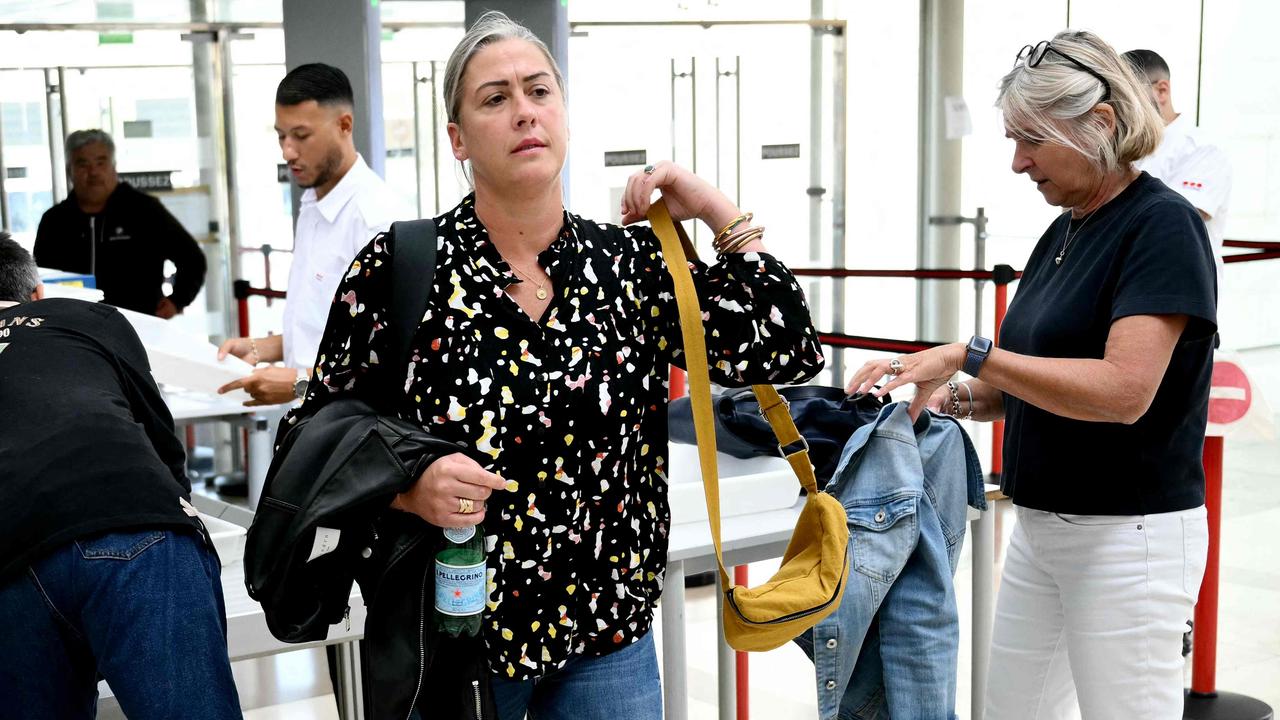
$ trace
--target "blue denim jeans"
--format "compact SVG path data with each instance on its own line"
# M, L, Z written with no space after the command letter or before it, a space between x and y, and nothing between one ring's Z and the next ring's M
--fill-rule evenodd
M517 681L496 677L492 683L500 720L523 720L527 715L530 720L660 720L663 712L660 680L652 631L630 646L601 657L574 656L563 668L536 680Z
M227 652L225 612L217 558L197 533L157 529L115 532L83 538L61 547L32 564L24 574L0 583L0 720L71 720L96 716L97 679L104 676L129 720L187 719L216 720L242 717Z

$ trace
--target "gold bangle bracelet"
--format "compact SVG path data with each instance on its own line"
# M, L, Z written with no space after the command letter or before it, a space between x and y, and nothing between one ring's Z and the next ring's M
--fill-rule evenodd
M719 245L716 249L717 254L731 254L761 235L758 228L754 228L750 231L735 234L731 236Z
M732 235L717 249L717 253L722 255L735 253L753 241L762 237L764 232L764 227L755 227L748 230Z
M722 248L735 246L743 238L747 236L753 236L765 231L763 227L751 227L732 234L719 242L712 244Z
M723 227L716 235L713 241L713 246L724 241L731 231L743 222L750 222L753 217L753 213L748 212L736 217Z

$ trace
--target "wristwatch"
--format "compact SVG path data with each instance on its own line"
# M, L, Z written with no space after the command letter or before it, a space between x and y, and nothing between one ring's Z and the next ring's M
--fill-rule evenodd
M981 368L993 347L993 342L987 338L975 335L970 340L966 348L966 354L962 370L972 377L978 377Z
M293 393L296 399L300 400L305 398L307 392L309 380L309 375L300 372L298 377L293 387Z

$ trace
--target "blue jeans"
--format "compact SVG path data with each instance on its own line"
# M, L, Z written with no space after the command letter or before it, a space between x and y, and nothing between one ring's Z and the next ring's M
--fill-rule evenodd
M33 563L25 573L0 583L0 720L59 720L95 717L99 674L106 679L129 720L177 719L218 720L243 717L228 658L225 613L218 560L196 533L156 529L115 532L75 540Z
M563 668L536 680L516 681L499 677L493 679L493 690L500 720L523 720L527 714L529 720L659 720L663 713L660 681L652 631L630 646L601 657L574 656Z

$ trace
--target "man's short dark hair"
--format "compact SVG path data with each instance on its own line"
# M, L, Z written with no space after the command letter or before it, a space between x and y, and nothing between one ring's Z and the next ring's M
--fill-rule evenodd
M1171 76L1170 69L1166 61L1157 53L1151 50L1143 49L1135 49L1124 53L1123 56L1137 72L1151 80L1169 80Z
M292 106L313 100L322 105L343 105L354 107L353 91L349 79L343 71L335 67L321 63L311 63L299 66L288 73L278 86L275 101L277 105Z
M36 264L31 255L6 232L0 231L0 301L18 302L20 303L30 301L40 281Z

